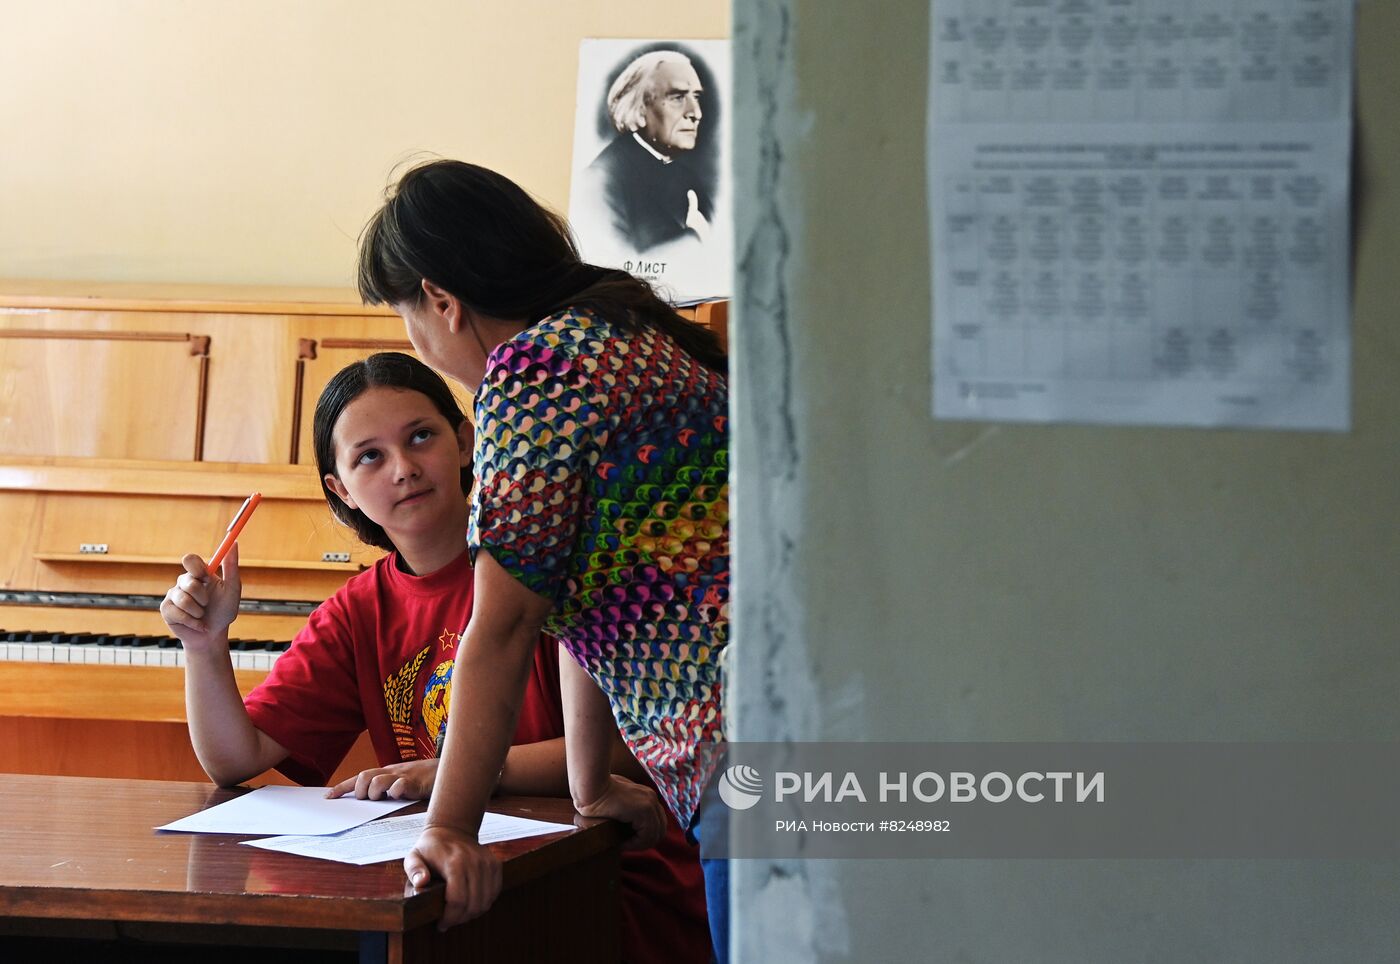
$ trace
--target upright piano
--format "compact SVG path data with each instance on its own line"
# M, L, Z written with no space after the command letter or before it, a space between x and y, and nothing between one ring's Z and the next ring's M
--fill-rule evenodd
M324 502L311 448L311 413L324 385L343 365L379 350L411 351L399 319L387 310L361 306L351 292L332 289L237 288L0 281L0 711L0 772L164 779L204 779L188 740L183 704L182 653L156 611L186 551L211 552L244 498L258 490L264 501L239 541L245 603L231 630L236 677L243 692L257 684L317 604L379 555L333 519ZM722 302L691 309L694 316L726 336L727 305ZM361 739L340 771L347 774L375 762L367 740Z

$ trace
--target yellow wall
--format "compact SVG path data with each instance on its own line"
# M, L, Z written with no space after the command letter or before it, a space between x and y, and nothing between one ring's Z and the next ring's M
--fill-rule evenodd
M578 41L589 36L713 38L728 36L729 4L723 0L678 4L616 0L426 0L396 4L373 0L5 0L0 6L0 277L130 281L345 285L351 282L355 237L378 201L393 166L421 151L468 159L503 170L553 207L567 209Z

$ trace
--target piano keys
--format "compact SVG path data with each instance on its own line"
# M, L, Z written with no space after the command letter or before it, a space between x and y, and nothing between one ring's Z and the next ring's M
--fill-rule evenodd
M0 661L100 665L181 667L185 665L184 653L179 640L173 637L129 634L69 633L42 631L8 630L0 627ZM277 657L289 648L291 641L234 639L230 641L230 657L234 669L269 671Z

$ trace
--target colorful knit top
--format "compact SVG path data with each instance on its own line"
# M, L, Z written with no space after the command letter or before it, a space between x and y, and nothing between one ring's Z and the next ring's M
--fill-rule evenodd
M729 584L727 385L725 377L700 365L661 332L628 333L587 312L568 310L540 322L493 350L475 401L475 470L480 480L468 537L473 550L484 548L516 579L557 605L545 629L561 641L606 694L625 740L684 827L696 809L706 776L697 765L697 747L722 740L719 660L727 639Z

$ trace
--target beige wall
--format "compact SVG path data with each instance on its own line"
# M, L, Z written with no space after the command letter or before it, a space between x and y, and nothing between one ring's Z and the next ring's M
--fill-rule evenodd
M715 38L728 36L729 4L723 0L670 4L629 0L426 0L397 4L359 0L6 0L0 7L0 278L331 285L349 285L356 237L395 164L421 151L468 159L498 168L559 210L567 207L578 42L589 36Z

